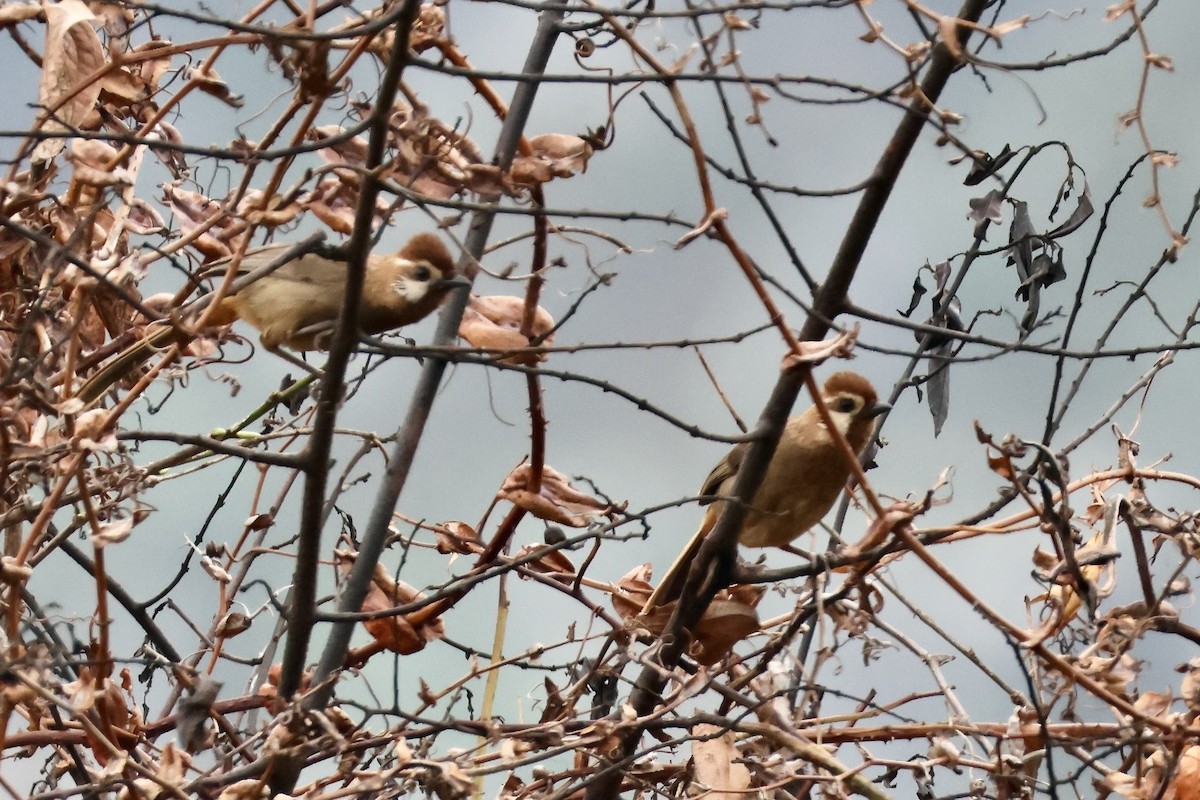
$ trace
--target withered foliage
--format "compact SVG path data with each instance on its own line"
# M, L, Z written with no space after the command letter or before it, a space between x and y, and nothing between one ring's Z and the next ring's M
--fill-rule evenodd
M1185 257L1188 231L1161 180L1182 158L1154 147L1144 101L1150 75L1175 70L1171 56L1150 50L1149 3L1109 5L1110 49L1028 62L998 60L1051 20L1070 32L1083 23L1058 8L1013 16L1004 4L968 0L954 13L917 3L824 2L788 4L545 6L439 2L179 4L89 0L0 1L0 58L31 82L6 111L5 177L0 182L0 648L0 761L5 793L36 798L468 798L762 797L1116 796L1139 800L1200 799L1200 626L1191 615L1200 530L1191 501L1162 501L1159 486L1200 488L1188 468L1141 467L1138 441L1111 422L1134 397L1149 418L1152 382L1188 346L1200 312L1147 288ZM774 400L817 363L852 358L858 350L899 413L924 402L934 430L913 447L916 413L881 429L879 468L861 475L834 536L799 532L791 553L719 553L696 567L700 590L646 611L660 554L685 541L699 499L629 479L654 463L699 480L709 468L684 454L688 436L760 449L788 416ZM278 384L258 368L274 359L207 315L227 286L206 267L267 243L295 243L339 257L429 230L453 245L459 273L477 283L444 303L449 324L357 342L348 374L343 353ZM994 91L996 73L1048 71L1140 46L1137 105L1117 118L1145 147L1127 176L1101 188L1068 142L982 142L953 103ZM953 150L947 169L965 184L953 247L932 236L926 264L892 263L869 279L855 273L912 144ZM843 189L790 185L827 157L795 123L825 107L886 112L838 132L898 128L883 157L858 149ZM1139 168L1149 172L1156 264L1097 283L1117 201ZM976 409L968 477L922 475L917 452L963 419L950 388L991 369L997 408ZM820 78L774 60L780 30L822 53L807 31L838 13L846 39ZM1101 355L1156 359L1084 421L1077 390ZM750 402L782 355L779 383L757 424L731 436L686 417ZM1174 338L1112 353L1111 330L1142 305ZM453 419L446 440L421 441L430 406L466 383L474 419ZM863 200L845 232L816 231L804 201L836 194ZM1091 351L1071 338L1089 311L1119 289L1130 292ZM698 355L710 383L644 364L661 352ZM847 58L865 53L886 81L853 84ZM1067 457L1102 435L1110 469ZM513 454L506 408L513 395L528 413ZM678 453L641 438L648 422L672 429ZM579 400L582 390L625 405L620 419ZM1014 378L994 366L1002 359L1046 359ZM924 174L930 196L960 190L941 174ZM1006 435L999 425L1025 411L1036 429ZM120 379L88 395L88 379L119 365ZM390 420L387 431L357 426L363 407ZM748 345L764 326L775 336L767 359ZM826 272L804 263L824 248L839 253ZM937 93L948 80L965 89L948 101ZM446 363L467 375L439 384ZM883 296L911 282L911 300ZM746 284L712 283L722 269ZM140 342L149 359L122 360Z

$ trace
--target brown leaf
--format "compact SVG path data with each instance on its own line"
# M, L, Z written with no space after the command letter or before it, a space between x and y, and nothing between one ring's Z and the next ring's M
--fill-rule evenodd
M510 172L512 183L523 186L539 185L555 178L567 178L586 171L588 161L594 152L592 146L581 137L563 134L543 134L528 140L532 153L514 159Z
M444 636L444 627L440 617L425 619L416 615L397 615L365 620L362 624L381 647L403 655L420 651L430 642L438 640ZM376 564L371 584L359 610L367 613L385 611L420 600L425 596L409 584L395 580L382 564ZM337 550L336 557L338 567L343 573L347 573L357 556L353 551Z
M457 334L474 347L489 350L510 351L521 350L530 346L530 339L521 332L525 311L525 302L523 298L511 296L484 296L472 295L465 311ZM533 337L545 336L554 328L554 320L544 308L537 306L531 319L530 332ZM500 362L521 364L532 366L545 359L545 353L513 353L498 358ZM553 344L553 336L547 336L542 344Z
M211 67L197 67L191 69L188 73L189 80L196 84L200 90L222 101L233 108L240 108L245 104L242 97L233 93L228 86Z
M1165 796L1170 797L1173 790L1175 800L1200 800L1200 745L1191 745L1180 754L1173 780Z
M735 746L733 732L711 724L697 724L691 729L693 758L696 782L707 789L706 796L712 800L744 800L751 783L750 771L741 761L742 756Z
M446 38L444 32L446 17L444 10L434 3L423 3L421 7L416 20L409 33L409 47L416 52L420 53L436 46Z
M654 588L650 582L651 568L650 563L644 563L635 568L621 578L610 588L611 600L614 608L622 619L627 621L637 617L649 599ZM661 630L666 620L664 619L657 629Z
M131 515L126 517L104 523L99 526L96 532L89 537L94 547L100 547L125 541L130 535L135 524L135 519Z
M528 489L532 469L525 463L513 470L506 478L498 494L501 499L507 500L540 518L572 527L586 527L594 516L612 517L616 509L600 500L572 489L566 477L548 466L543 467L541 485L536 493Z
M482 552L483 548L479 535L471 526L464 522L458 521L449 521L433 528L437 543L436 548L439 553L446 554L452 553L469 554Z
M218 796L217 800L267 800L270 792L265 782L259 778L249 778L231 784L225 787Z
M104 48L92 24L95 16L82 0L62 0L55 4L43 6L47 21L46 36L38 98L39 104L51 114L41 126L43 131L64 132L71 128L83 128L86 120L94 114L94 107L101 88L99 82L80 87L82 81L105 65ZM42 140L33 151L32 160L42 162L54 157L64 148L64 139L56 138Z
M560 550L549 550L542 544L524 546L514 558L523 559L536 552L547 550L534 561L529 562L526 566L534 571L556 577L562 582L568 585L573 581L576 574L574 565L568 557Z
M719 593L695 627L695 639L688 652L702 665L715 664L727 655L738 642L759 630L760 624L754 606L738 600L723 600Z
M214 629L214 635L223 638L232 638L244 632L250 628L252 623L251 619L241 612L228 612L218 623Z
M164 184L162 188L165 201L175 215L181 232L187 234L216 217L218 221L192 242L192 246L209 258L221 258L231 256L233 252L228 242L240 227L218 201L213 200L202 194L181 188L175 184Z

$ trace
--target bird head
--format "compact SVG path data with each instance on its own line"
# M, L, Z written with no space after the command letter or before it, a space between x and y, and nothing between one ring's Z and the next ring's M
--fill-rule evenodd
M843 371L832 374L826 381L822 389L822 398L835 425L857 452L861 452L866 446L874 432L876 417L890 410L890 405L878 401L876 391L869 381L857 373Z
M469 285L468 281L456 273L454 261L443 241L435 234L424 232L412 237L398 253L391 257L394 261L394 277L391 284L394 290L409 303L416 304L428 297L437 297L455 286Z

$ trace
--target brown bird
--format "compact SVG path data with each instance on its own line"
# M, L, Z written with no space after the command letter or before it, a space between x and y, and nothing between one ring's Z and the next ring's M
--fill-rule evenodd
M226 325L240 318L257 328L265 348L309 369L306 365L280 351L281 345L300 352L327 347L343 304L347 264L318 253L308 253L294 259L222 299L208 318L213 325ZM454 262L442 239L432 233L420 233L411 238L396 254L368 256L358 319L359 331L375 335L420 320L436 309L450 289L467 281L456 276ZM77 395L87 403L100 396L106 389L157 350L188 338L173 326L159 328L112 359L83 385ZM247 273L274 261L291 246L284 243L251 250L241 260L239 273ZM211 275L228 267L229 258L211 264L204 272Z
M852 471L840 447L822 421L816 406L789 418L765 476L748 507L738 537L739 543L750 547L785 546L823 519L847 483ZM711 498L699 502L710 505L698 530L669 569L643 608L643 613L677 599L689 569L703 541L720 516L726 502L710 496L729 496L749 444L736 445L711 471L699 493ZM832 374L824 384L821 397L834 423L856 454L861 454L874 435L877 416L889 410L888 404L880 403L870 382L856 373L845 371Z

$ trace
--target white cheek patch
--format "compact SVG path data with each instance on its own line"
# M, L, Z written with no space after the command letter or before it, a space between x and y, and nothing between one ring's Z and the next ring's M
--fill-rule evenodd
M840 412L835 412L831 411L830 416L837 430L844 436L848 434L853 418L851 414Z
M425 282L416 281L402 277L393 282L393 287L396 293L411 303L415 303L425 296L428 290L429 283Z

